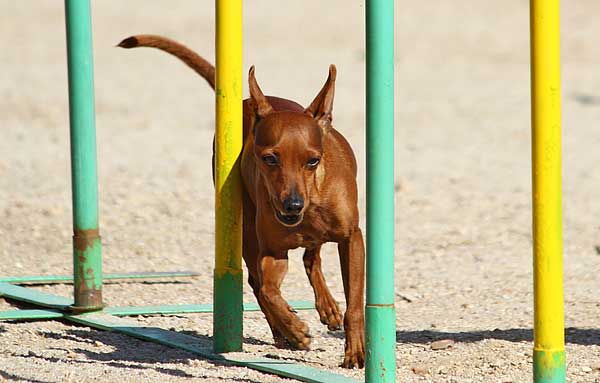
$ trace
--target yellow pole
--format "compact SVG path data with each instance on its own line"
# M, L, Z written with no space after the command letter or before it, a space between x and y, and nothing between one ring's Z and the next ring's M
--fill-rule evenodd
M242 146L242 14L242 0L216 0L216 130L215 153L215 256L214 289L213 344L215 352L242 351L242 267L241 263L242 245L242 205L241 182L238 162Z
M560 7L559 0L530 0L531 59L532 141L533 183L533 229L534 251L534 381L538 383L543 382L565 382L564 321L562 255L561 134L560 51Z

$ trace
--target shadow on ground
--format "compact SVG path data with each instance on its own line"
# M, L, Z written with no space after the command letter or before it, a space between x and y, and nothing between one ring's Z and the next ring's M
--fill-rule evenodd
M39 380L34 380L20 376L4 371L0 370L0 378L5 379L10 382L18 382L39 383L50 383L52 382Z
M192 378L201 379L210 377L195 373L190 369L186 370L159 365L164 364L182 364L189 365L192 360L202 360L217 366L231 365L228 362L208 359L187 351L133 338L126 335L113 332L94 331L71 329L63 333L43 332L43 336L48 338L68 340L79 344L110 346L112 351L101 350L97 351L79 347L67 347L62 350L79 355L74 358L68 360L68 362L83 365L94 363L100 363L104 366L116 368L127 368L143 370L152 370L165 375L183 378ZM212 337L192 331L180 331L179 333L196 337L197 341L194 345L210 353L212 349ZM44 355L40 353L29 352L28 357L42 359L51 363L64 362L64 358ZM231 377L226 379L236 382L255 383L260 383L252 379ZM262 341L252 338L246 338L243 342L252 343L261 343Z
M446 339L451 339L457 342L477 342L486 339L492 339L503 340L513 342L533 342L533 330L526 328L518 328L516 329L496 329L489 331L444 332L440 331L425 330L417 331L396 331L396 341L399 343L428 343L439 340ZM575 328L571 327L565 329L565 339L566 343L582 345L600 345L600 329L593 329Z
M426 344L440 340L451 339L459 343L469 343L478 342L487 339L493 339L514 342L533 342L533 330L528 328L518 328L514 329L500 329L476 331L450 332L428 330L408 331L396 330L396 343ZM592 345L600 345L600 329L592 328L580 328L570 327L565 329L565 342L568 344L574 344L587 346ZM328 332L326 336L342 339L346 336L342 330L335 332Z

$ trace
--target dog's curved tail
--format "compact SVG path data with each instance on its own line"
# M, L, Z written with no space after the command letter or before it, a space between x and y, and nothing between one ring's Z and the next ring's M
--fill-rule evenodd
M143 34L131 36L120 42L118 46L126 49L139 47L150 47L159 49L168 53L178 58L200 75L207 81L213 90L215 89L215 67L206 60L186 46L168 38L156 35Z

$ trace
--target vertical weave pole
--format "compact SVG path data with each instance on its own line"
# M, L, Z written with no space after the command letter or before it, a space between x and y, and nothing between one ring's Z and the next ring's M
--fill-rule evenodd
M561 144L560 35L559 0L530 0L531 56L532 139L533 199L534 280L534 381L538 383L565 382L564 320L563 297L562 248Z
M74 302L73 311L94 311L102 308L102 275L101 244L98 227L98 216L96 144L94 97L92 39L90 5L90 0L65 0L68 67L70 124L73 224Z
M395 382L395 349L396 343L394 295L394 107L394 0L366 0L367 101L367 268L366 315L366 363L365 378L366 382Z
M241 182L239 168L239 157L242 145L242 0L216 0L216 114L215 169L215 210L216 222L214 286L213 346L215 352L242 351L242 316L243 312L242 293L242 203Z

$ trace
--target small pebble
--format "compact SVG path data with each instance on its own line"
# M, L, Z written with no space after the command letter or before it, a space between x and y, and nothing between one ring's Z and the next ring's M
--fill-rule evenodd
M412 372L417 375L421 376L425 376L429 374L429 370L427 367L423 366L413 366L412 368Z
M443 339L445 340L441 340L433 342L432 342L430 346L432 350L441 350L446 349L450 347L455 343L453 340L449 339Z
M396 295L399 299L409 303L411 303L417 299L412 295L409 293L397 293Z
M586 373L592 372L593 371L591 367L585 366L581 368L581 370Z

